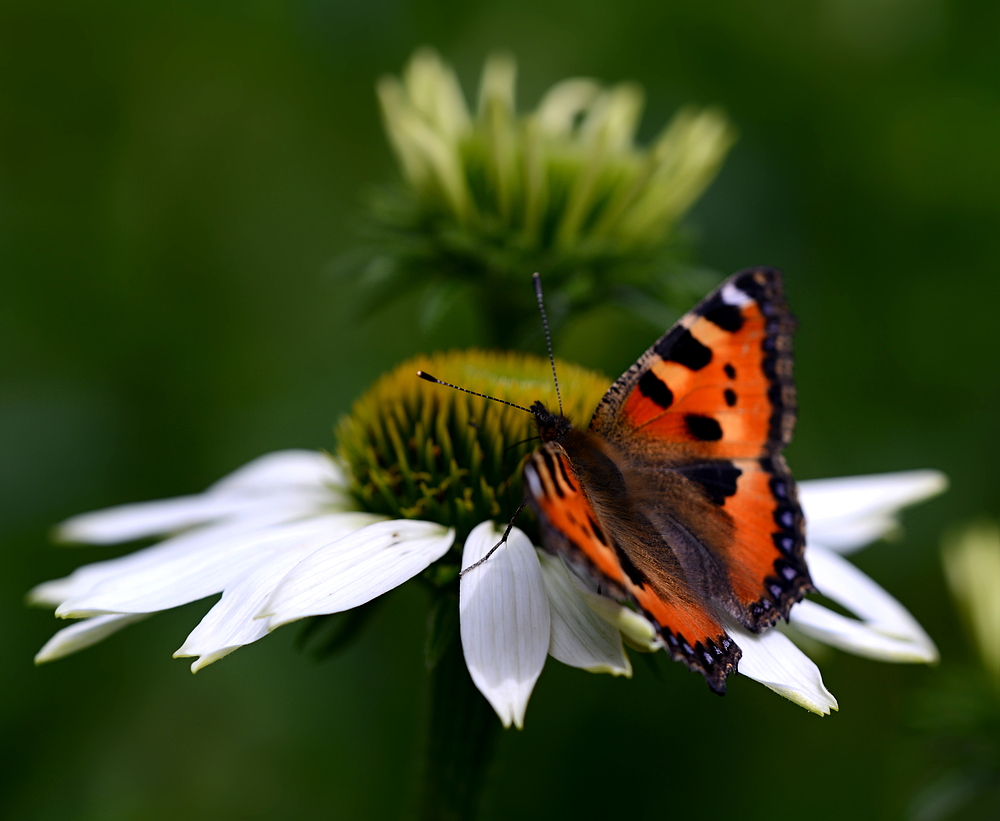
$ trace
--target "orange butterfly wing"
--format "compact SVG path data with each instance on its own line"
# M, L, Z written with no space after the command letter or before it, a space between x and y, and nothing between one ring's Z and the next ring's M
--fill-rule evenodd
M648 573L635 565L622 541L605 523L610 517L599 512L562 444L549 441L529 457L524 469L528 499L540 519L545 547L562 556L583 578L590 578L599 592L635 603L657 628L665 647L675 659L684 661L688 667L701 673L716 692L725 692L725 678L736 669L741 651L727 635L719 620L704 606L699 597L687 584L679 567L661 569L669 572Z
M673 545L693 589L757 632L786 617L792 605L813 588L804 559L804 522L793 479L780 453L792 436L796 410L791 348L794 323L785 303L780 271L762 268L743 271L729 278L665 334L611 387L597 409L589 429L619 448L623 463L655 489L639 502L640 510L663 530L683 534Z

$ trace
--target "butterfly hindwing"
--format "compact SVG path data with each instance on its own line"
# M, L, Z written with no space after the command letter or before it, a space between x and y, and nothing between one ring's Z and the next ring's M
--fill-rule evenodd
M598 443L587 440L587 435L576 433L565 443L577 458L573 461L561 443L548 442L528 458L524 471L528 500L540 519L545 548L560 555L581 575L603 593L635 604L656 627L664 645L673 657L702 674L716 692L725 692L725 678L735 670L741 651L727 635L716 614L686 582L681 565L669 546L654 532L651 523L628 515L627 489L618 482L615 466L607 464Z
M772 625L812 588L804 558L803 518L796 497L795 484L782 457L778 454L758 459L722 460L667 466L646 464L633 470L657 491L646 493L636 500L636 508L663 532L668 533L693 587L704 597L718 605L746 627L756 632Z

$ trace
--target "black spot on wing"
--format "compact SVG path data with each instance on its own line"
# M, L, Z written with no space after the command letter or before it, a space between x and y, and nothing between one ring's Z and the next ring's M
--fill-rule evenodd
M724 366L724 370L727 376L731 379L736 379L736 371L732 364L728 363Z
M736 406L737 398L737 394L731 389L727 388L724 392L724 398L727 406L732 407Z
M722 437L723 433L720 425L718 421L712 417L704 416L696 414L689 414L684 417L686 426L693 437L701 441L719 441Z
M717 505L723 505L726 499L734 495L737 491L737 481L743 471L729 461L721 461L712 463L689 466L678 469L678 472L699 485L709 498Z
M692 370L699 370L709 364L712 358L712 351L696 339L686 328L681 328L677 334L672 333L663 338L654 348L655 352L668 361L674 361Z
M726 303L723 299L720 292L716 292L701 309L702 316L723 330L732 333L739 331L745 322L739 306Z
M647 371L640 379L638 383L638 387L643 396L651 400L660 407L666 409L672 404L674 398L672 392L664 382L651 371Z

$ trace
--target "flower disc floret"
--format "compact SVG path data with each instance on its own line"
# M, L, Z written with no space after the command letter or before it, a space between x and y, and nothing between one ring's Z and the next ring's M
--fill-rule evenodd
M520 466L525 455L538 444L533 416L515 408L416 378L418 369L470 390L526 407L538 399L551 408L558 408L550 363L538 357L502 352L461 351L414 358L382 377L356 403L338 427L339 456L351 478L350 489L362 509L396 518L428 520L456 528L460 541L478 524L488 519L508 520L522 499ZM604 376L559 360L557 366L566 414L576 425L585 426L610 381Z

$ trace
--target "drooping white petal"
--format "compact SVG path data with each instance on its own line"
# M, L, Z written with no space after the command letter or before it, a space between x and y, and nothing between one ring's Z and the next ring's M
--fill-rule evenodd
M630 646L645 652L652 652L661 648L663 644L652 623L641 614L623 605L612 599L589 590L575 575L570 574L570 578L589 607L598 615L623 635Z
M414 520L395 520L378 522L315 551L292 568L280 582L256 618L266 618L269 630L304 617L334 613L359 606L396 587L422 571L449 551L454 539L454 530L434 523Z
M856 654L884 661L933 663L937 657L936 652L931 654L923 644L893 637L872 628L864 622L841 615L815 602L806 600L795 605L790 616L790 623L799 631L822 642Z
M232 520L224 520L189 531L155 545L115 558L82 566L66 577L41 583L27 595L31 604L57 606L70 599L84 596L101 583L116 576L145 567L159 566L179 556L209 550L216 544L238 534L251 532L284 522L296 520L315 513L312 503L290 503L286 505L268 506Z
M505 727L522 727L527 704L534 685L544 665L550 641L550 610L537 554L527 537L514 527L505 543L486 562L462 575L460 585L460 631L465 659L473 681L493 707ZM466 541L461 565L466 568L478 561L497 543L503 533L491 522L484 522L474 529Z
M210 610L175 653L174 657L199 657L192 665L193 673L227 655L240 647L258 640L268 633L266 620L255 618L284 576L300 561L322 547L378 521L382 518L372 514L345 514L333 525L298 541L281 545L280 549L271 551L254 567L224 590L222 597Z
M811 545L806 552L806 558L814 584L819 592L856 614L862 621L851 620L813 602L803 602L792 608L790 621L798 630L822 641L855 653L884 660L933 663L938 660L938 652L933 642L913 616L895 598L842 556L818 545Z
M561 560L539 551L538 556L548 598L551 618L551 632L548 652L561 663L591 671L631 676L632 668L623 646L620 631L596 614L582 597Z
M40 664L58 659L94 644L129 625L146 618L145 614L131 614L125 615L113 614L84 619L60 630L50 638L34 658L35 664Z
M891 532L898 527L897 513L899 509L940 493L947 488L947 478L936 470L917 470L902 472L830 479L804 481L799 484L799 497L807 523L807 542L820 544L843 553L850 552Z
M818 667L783 634L774 629L756 635L734 624L727 624L727 631L735 640L743 652L738 668L739 673L758 681L779 694L810 711L823 716L838 708L837 701L825 687Z
M345 480L341 469L324 453L306 451L282 451L259 457L215 483L205 493L148 502L122 505L73 517L58 527L57 536L61 541L100 544L110 544L187 529L206 522L243 514L259 514L264 507L310 506L342 509L350 506L343 492Z
M190 542L173 545L174 550L155 553L151 548L144 561L135 561L125 570L97 583L84 595L69 599L57 608L56 615L62 617L78 617L109 613L133 613L158 611L194 601L219 592L256 565L263 555L278 551L311 536L331 532L338 533L344 517L352 518L366 514L336 513L296 522L241 532L210 543L200 539L196 549L191 548Z

